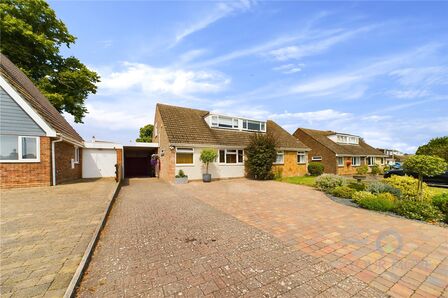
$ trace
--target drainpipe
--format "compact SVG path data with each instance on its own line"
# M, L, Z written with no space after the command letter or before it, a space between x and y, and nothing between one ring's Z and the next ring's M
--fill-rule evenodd
M63 139L64 138L60 137L56 140L52 141L51 145L52 163L52 170L53 186L57 185L56 184L56 172L55 155L55 143L57 143L63 141Z

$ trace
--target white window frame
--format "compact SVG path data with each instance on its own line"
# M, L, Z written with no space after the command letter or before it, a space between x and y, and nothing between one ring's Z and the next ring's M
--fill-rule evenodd
M305 152L297 152L297 164L306 164L307 162L307 153ZM300 158L298 157L303 156L304 156L304 160L305 160L304 162L300 162Z
M367 159L367 164L368 166L372 166L376 165L376 157L372 156L368 156ZM370 161L373 161L371 164Z
M75 146L74 149L74 162L75 164L79 164L80 160L80 148L77 146Z
M242 122L242 130L249 131L253 131L266 132L266 122L262 121L255 120L243 119ZM258 130L250 129L249 128L249 122L256 123L258 123L259 128ZM244 127L245 126L247 127Z
M284 163L284 152L283 150L281 151L277 151L276 154L276 160L274 162L275 165L283 165ZM282 158L281 162L277 162L277 156L281 156Z
M355 157L352 157L352 166L360 166L361 164L361 157L357 156L353 156ZM355 163L355 160L358 160L359 162L360 163Z
M16 160L0 160L0 163L35 163L40 162L40 137L36 136L21 136L13 135L17 137L17 147L18 159ZM22 140L25 138L32 138L36 139L36 158L34 159L24 159L22 156Z
M175 162L176 166L194 166L195 163L194 158L194 148L187 147L183 147L179 148L176 147L175 156ZM177 161L177 153L191 153L193 155L192 162L191 164L178 164Z
M244 163L244 150L240 149L219 149L218 154L218 164L223 165L243 165ZM230 155L236 155L236 163L227 163L227 157L228 153ZM224 162L221 162L220 157L220 151L224 151ZM238 154L239 156L238 151L242 151L242 161L239 161ZM231 151L235 151L236 152L231 152Z
M312 156L311 160L314 161L322 161L322 156Z
M344 157L339 157L335 158L337 159L337 166L340 167L344 167ZM339 163L339 160L342 160L342 163Z

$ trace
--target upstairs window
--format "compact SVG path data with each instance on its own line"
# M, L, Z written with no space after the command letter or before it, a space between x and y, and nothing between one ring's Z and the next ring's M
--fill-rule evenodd
M337 135L337 141L338 143L349 144L359 144L359 138L355 136Z
M237 129L238 127L238 120L239 119L230 117L224 116L212 115L211 118L211 126L214 127L226 128Z
M192 148L176 148L176 165L193 165L193 157L194 149Z
M265 132L266 130L266 126L265 122L251 120L247 120L245 119L242 121L243 125L243 130L256 131L260 131Z
M0 162L36 162L40 161L40 141L39 137L18 136L8 135L0 135Z

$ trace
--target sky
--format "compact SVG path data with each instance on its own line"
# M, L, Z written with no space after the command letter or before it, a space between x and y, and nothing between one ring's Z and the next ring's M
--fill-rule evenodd
M50 1L51 6L68 27L69 32L77 37L76 44L69 49L62 49L63 54L75 56L102 76L96 94L89 96L86 102L89 112L82 123L73 125L86 141L94 136L98 139L127 143L136 139L140 127L153 122L156 102L207 110L219 113L263 120L272 119L292 133L299 127L336 131L362 136L371 146L392 148L411 153L433 137L448 135L448 2L387 1L365 2L272 1L260 2L247 0L233 2L203 1ZM66 115L69 121L73 123L73 117Z

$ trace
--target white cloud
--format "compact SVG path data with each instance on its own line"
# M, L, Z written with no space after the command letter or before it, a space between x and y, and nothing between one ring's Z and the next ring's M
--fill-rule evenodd
M448 84L448 67L438 66L430 66L426 67L413 67L405 68L394 70L390 72L390 76L396 77L401 84L406 85L424 84L425 85Z
M284 113L276 114L271 114L269 117L273 119L284 120L302 120L310 123L315 122L326 121L338 119L342 119L353 116L349 113L336 111L332 109L326 109L322 110L310 112L302 112L292 113L285 111Z
M335 89L345 85L349 85L355 82L360 80L361 78L360 76L350 75L337 75L335 76L330 76L330 77L313 80L306 83L300 84L294 86L289 90L293 93L306 93L312 95L323 95L331 93Z
M304 64L300 63L302 64L286 64L273 68L273 70L281 72L285 74L291 74L296 73L302 71Z
M426 97L430 95L430 93L426 90L420 90L414 89L416 90L393 90L389 92L389 95L396 98L405 99L410 99L422 97Z

